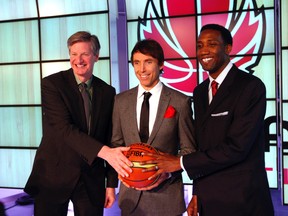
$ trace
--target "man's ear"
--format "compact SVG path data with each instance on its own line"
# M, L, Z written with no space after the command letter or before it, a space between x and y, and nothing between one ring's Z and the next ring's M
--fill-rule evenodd
M232 45L231 44L227 44L225 47L225 53L228 55L230 55L230 53L232 50Z

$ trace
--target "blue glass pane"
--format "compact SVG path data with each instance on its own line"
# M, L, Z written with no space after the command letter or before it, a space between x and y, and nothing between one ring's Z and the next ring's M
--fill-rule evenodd
M60 0L62 1L56 0L38 0L39 8L41 17L52 16L68 14L82 13L89 12L95 12L99 11L108 10L107 0L80 0L74 1L76 0Z
M40 73L40 64L24 64L22 65L14 65L0 66L0 78L1 82L0 89L0 105L5 105L34 104L41 104L40 85L41 74Z
M42 56L43 60L67 59L69 58L67 44L67 39L73 34L78 31L88 31L92 34L97 35L101 44L100 57L105 57L109 56L109 33L108 14L103 14L80 16L70 17L45 19L41 20L41 31L42 39L41 37L42 51Z

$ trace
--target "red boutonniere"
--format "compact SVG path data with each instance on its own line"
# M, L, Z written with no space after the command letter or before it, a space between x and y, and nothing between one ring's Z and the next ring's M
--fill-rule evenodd
M173 118L176 112L175 108L172 106L168 106L168 107L164 115L164 118Z

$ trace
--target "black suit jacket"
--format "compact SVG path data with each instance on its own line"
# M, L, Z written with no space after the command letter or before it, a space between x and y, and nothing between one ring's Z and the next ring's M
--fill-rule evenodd
M266 92L264 84L258 78L254 76L239 70L236 66L233 66L227 75L209 106L208 101L208 92L209 78L194 89L194 103L196 138L196 142L199 147L199 151L194 154L183 156L183 164L190 178L194 179L194 194L198 195L199 208L203 215L251 216L252 215L256 216L273 215L273 210L265 167L264 158L264 131L263 129L266 106Z
M118 182L117 178L117 174L108 163L106 163L96 156L104 144L109 145L111 136L112 114L115 93L115 89L98 78L94 76L92 82L93 94L92 98L91 131L89 136L87 133L87 129L85 117L85 112L81 95L76 81L72 69L68 69L44 78L41 84L43 112L43 135L41 143L36 154L32 172L25 187L25 191L30 194L37 196L44 196L48 199L52 199L63 202L67 200L71 194L80 177L85 183L92 202L99 205L103 206L105 195L105 183L109 187L117 187Z

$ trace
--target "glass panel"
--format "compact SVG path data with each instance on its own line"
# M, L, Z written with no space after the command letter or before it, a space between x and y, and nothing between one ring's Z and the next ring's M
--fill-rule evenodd
M10 20L15 19L28 18L37 17L37 10L35 0L0 0L1 7L0 20Z
M0 35L0 63L11 62L16 62L35 61L39 61L39 48L38 21L22 21L20 22L4 23L0 23L1 34Z
M281 0L281 25L282 23L281 27L282 35L281 34L282 38L282 46L288 46L288 22L287 17L288 5L288 1L286 0Z
M108 60L99 60L99 61L95 63L93 71L93 74L104 81L108 84L111 84L110 75L110 61Z
M288 100L288 87L287 83L288 77L288 50L283 50L282 53L282 96L284 100Z
M1 149L0 154L0 166L1 174L0 183L0 187L8 187L23 188L25 185L28 178L30 174L33 163L34 158L35 156L36 150L5 149Z
M262 16L258 15L258 12L241 12L241 18L237 23L237 24L231 31L233 38L233 48L231 52L231 55L257 54L274 52L274 34L269 33L269 30L274 32L274 10L265 10L262 15L266 17L266 22L262 18ZM221 14L206 15L198 18L198 25L204 25L210 23L217 23L224 26L228 27L227 23L235 13L223 13ZM194 26L191 27L195 28Z
M0 107L0 129L1 127L0 134L0 146L26 147L37 147L40 142L42 134L42 120L41 107Z
M273 56L261 56L261 59L258 65L259 66L257 66L253 68L254 72L253 76L254 75L260 78L264 83L266 87L266 97L269 98L276 98L276 91L275 82L276 84L275 76L276 72L275 65L275 57Z
M73 34L78 31L88 31L93 34L97 35L101 44L100 57L105 57L109 56L109 33L108 14L99 14L97 15L78 16L72 17L57 18L45 19L41 20L41 31L42 39L41 37L42 51L42 56L43 60L67 59L69 58L67 44L67 39Z
M288 204L288 156L286 153L283 157L283 181L284 197L283 201L284 199L284 204Z
M39 8L41 17L50 16L69 14L82 13L94 11L97 12L97 11L108 10L107 0L77 0L79 1L71 0L60 0L62 1L56 0L48 0L50 1L44 0L38 0Z
M66 62L60 62L46 63L42 63L42 76L43 78L50 75L58 72L61 71L69 69L71 66L70 67L70 62L68 61Z
M39 64L27 64L25 65L14 65L0 66L0 78L1 82L0 89L0 105L17 104L41 104L40 85L40 69Z

